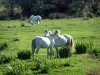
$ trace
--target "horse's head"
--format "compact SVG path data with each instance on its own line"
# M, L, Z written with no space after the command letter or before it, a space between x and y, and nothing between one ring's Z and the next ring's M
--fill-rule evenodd
M37 15L39 21L42 20L42 17L39 15Z
M51 33L51 31L49 30L45 30L44 33L45 37L48 37Z
M53 32L56 37L60 38L60 30L56 30Z

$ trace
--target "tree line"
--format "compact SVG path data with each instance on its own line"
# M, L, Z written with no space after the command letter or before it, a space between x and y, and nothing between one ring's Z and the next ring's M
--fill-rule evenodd
M0 10L1 13L0 13L0 18L1 16L10 17L20 18L23 17L28 17L33 14L34 15L40 15L44 18L58 18L73 17L85 17L83 18L93 17L100 16L100 0L1 0L0 5L0 7L4 7L4 10L3 8L1 12ZM2 14L1 14L2 12L4 13Z

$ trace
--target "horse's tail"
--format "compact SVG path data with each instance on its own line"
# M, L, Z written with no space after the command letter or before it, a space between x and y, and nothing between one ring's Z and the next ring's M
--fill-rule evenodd
M71 51L73 47L74 49L74 42L72 36L70 39L70 47Z
M34 54L36 46L35 43L35 39L32 39L32 56L34 59Z

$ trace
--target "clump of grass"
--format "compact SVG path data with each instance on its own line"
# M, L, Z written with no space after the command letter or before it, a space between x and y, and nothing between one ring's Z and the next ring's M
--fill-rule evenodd
M26 25L23 23L21 23L20 26L23 27Z
M7 63L9 63L11 61L11 57L5 56L4 54L0 54L0 64Z
M62 65L66 67L70 66L70 62L66 62Z
M88 52L91 56L100 57L100 49L98 48L95 47L97 46L94 46L93 42L89 42L88 47Z
M8 26L8 28L13 28L10 26Z
M41 65L41 61L37 59L35 59L35 63L34 66L35 66L34 70L39 70Z
M21 51L17 53L18 58L21 59L25 60L26 59L30 59L31 55L30 51Z
M7 75L24 75L24 74L26 70L25 64L22 62L12 62L9 66L8 64L8 69L6 73L4 74Z
M12 40L13 42L20 41L19 38L13 38Z
M41 65L40 69L40 73L48 73L50 70L49 66L47 65Z
M0 50L3 50L8 47L8 46L7 42L4 42L0 44Z
M89 54L96 57L100 57L100 50L97 48L93 48L93 49L88 51Z
M61 58L66 58L71 56L71 54L67 48L63 47L62 46L59 50L59 54Z
M82 54L87 52L87 44L86 44L82 42L80 43L76 43L75 49L77 54Z

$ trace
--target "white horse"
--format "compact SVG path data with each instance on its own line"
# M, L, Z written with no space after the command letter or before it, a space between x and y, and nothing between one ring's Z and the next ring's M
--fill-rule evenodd
M36 47L36 54L37 54L40 48L47 48L47 57L48 59L49 47L50 49L50 58L51 60L52 50L52 49L55 43L55 38L60 36L60 34L59 30L55 30L55 32L51 34L47 37L37 36L36 37L32 39L32 55L34 58L34 52Z
M57 47L64 46L65 46L68 51L69 49L69 53L70 53L74 45L73 39L70 35L64 34L60 36L60 39L58 38L55 39L55 43L54 46L56 50L57 54L57 57L60 58L59 53L59 51ZM51 31L47 30L44 31L45 37L48 37L51 33Z
M42 18L40 17L42 16L36 15L38 16L31 15L28 20L28 23L32 24L37 22L37 24L39 24Z

